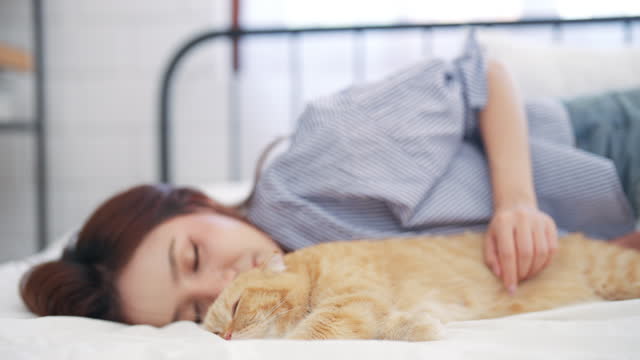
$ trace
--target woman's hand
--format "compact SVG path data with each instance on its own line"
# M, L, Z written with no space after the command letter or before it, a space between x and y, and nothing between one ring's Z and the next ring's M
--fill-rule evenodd
M546 267L550 262L557 248L557 229L553 219L533 205L516 205L497 209L492 218L485 236L484 249L484 255L486 263L496 276L502 279L505 287L512 295L515 291L519 281L532 277Z

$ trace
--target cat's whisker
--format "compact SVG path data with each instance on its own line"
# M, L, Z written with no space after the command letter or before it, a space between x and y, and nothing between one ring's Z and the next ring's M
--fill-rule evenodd
M274 315L273 313L285 302L281 301L280 303L275 305L270 311L269 315L265 316L263 320L259 322L255 322L249 325L236 335L237 339L247 338L247 339L260 337L263 333L258 330L260 330L259 325L269 326L273 321L275 321L284 315L290 312L300 308L300 306L294 307L290 309Z
M251 324L253 325L248 326L241 331L237 333L233 334L233 338L236 339L247 339L256 338L260 337L261 333L257 331L259 329L258 328L257 324Z
M276 311L285 303L285 299L281 299L280 302L279 302L273 306L265 316L265 318L267 318L269 317Z
M271 322L276 320L288 313L298 309L301 307L299 306L298 306L290 309L269 317L266 317L265 320Z
M275 309L264 316L264 320L262 320L266 323L270 323L276 320L287 313L292 311L299 307L295 307L293 308L277 314L274 314L276 310L280 308L284 303L284 299L276 309Z
M243 331L242 335L248 338L252 338L254 332L257 336L261 334L258 332L260 324L264 327L271 328L278 319L291 312L300 308L300 305L276 314L272 312L267 316L259 323L254 323ZM280 337L284 335L277 331L273 332L273 331L269 333L271 333L273 337ZM261 333L264 334L264 331Z

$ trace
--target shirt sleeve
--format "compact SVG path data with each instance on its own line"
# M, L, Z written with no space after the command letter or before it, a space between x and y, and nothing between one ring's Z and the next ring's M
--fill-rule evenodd
M461 85L463 101L465 106L465 138L472 138L478 136L477 111L483 109L487 102L488 96L487 73L487 61L482 49L475 36L475 32L473 30L469 32L464 50L461 56L454 60L454 67Z
M363 164L354 176L363 177L376 184L380 184L380 179L385 179L383 187L372 185L372 194L385 194L390 207L404 227L415 227L420 225L420 219L415 217L417 205L424 201L454 159L463 141L479 140L479 132L477 112L485 106L487 99L486 59L475 37L475 33L470 31L461 55L450 61L432 60L416 65L380 82L354 90L351 101L361 114L359 126L335 127L337 133L333 135L345 139L340 151L351 154ZM342 125L354 123L345 120ZM374 150L378 151L377 156L371 155ZM371 141L361 141L364 136ZM358 153L365 153L369 155L362 157ZM356 142L349 139L361 139Z
M338 94L310 103L299 119L298 126L288 151L281 155L264 173L257 187L258 211L262 208L263 214L254 213L255 218L262 218L267 211L277 212L295 224L282 225L308 229L317 225L324 227L328 235L342 238L353 237L348 227L340 228L340 219L326 220L332 216L323 212L318 207L322 199L336 199L346 207L353 201L367 199L385 203L401 227L411 228L419 225L420 219L414 217L417 208L445 173L465 138L477 129L475 112L486 104L486 81L485 60L472 32L461 55L452 61L430 60L414 65L380 81L348 89Z

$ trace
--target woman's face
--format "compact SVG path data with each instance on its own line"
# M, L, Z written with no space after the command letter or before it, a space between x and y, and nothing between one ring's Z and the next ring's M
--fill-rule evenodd
M275 252L282 252L278 245L265 234L238 220L211 212L201 212L176 217L161 224L155 228L144 238L127 265L123 268L116 281L126 321L135 324L145 324L161 326L180 320L199 321L208 308L225 286L229 284L239 273L250 269L267 260Z

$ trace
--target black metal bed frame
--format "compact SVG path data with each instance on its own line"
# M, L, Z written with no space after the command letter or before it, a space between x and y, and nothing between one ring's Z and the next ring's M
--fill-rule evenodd
M175 75L179 66L190 52L195 48L211 40L224 38L236 41L245 37L272 35L288 36L292 42L289 55L290 63L290 78L292 83L290 95L294 101L300 87L300 80L295 76L299 74L300 65L295 61L299 50L298 42L303 34L320 33L331 33L350 32L356 34L372 31L380 31L421 29L426 32L436 29L474 26L477 27L516 27L537 25L552 27L553 42L562 42L564 25L606 23L620 23L624 43L633 44L633 23L640 21L640 15L630 17L610 17L583 19L535 19L504 22L485 22L417 24L377 25L342 27L275 28L248 30L240 30L208 31L195 35L183 43L172 56L162 77L160 90L158 128L158 156L159 181L166 183L172 182L171 141L171 120L170 116L172 88ZM229 131L230 143L229 153L232 158L229 162L230 167L231 180L239 180L238 160L240 151L239 138L239 126L232 103ZM354 72L358 72L364 62L363 47L354 42L354 50L357 54L354 58Z

